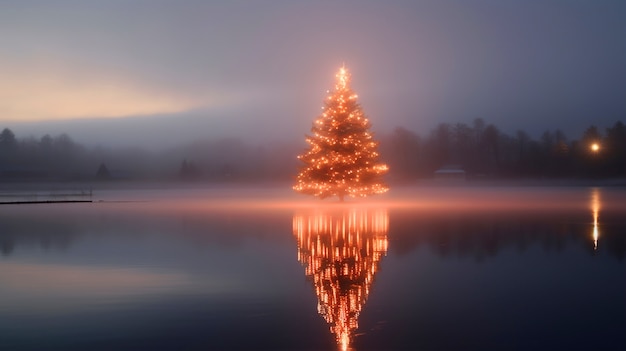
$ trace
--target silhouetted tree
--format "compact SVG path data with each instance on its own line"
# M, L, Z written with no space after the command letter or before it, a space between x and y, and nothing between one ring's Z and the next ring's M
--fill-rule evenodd
M456 123L452 128L452 140L451 162L468 168L468 163L472 157L472 152L474 148L473 137L473 132L470 127L463 123Z
M520 175L526 176L532 171L528 169L529 164L529 160L530 136L526 132L522 130L517 130L515 141L517 145L517 158L515 164L514 172Z
M481 118L475 118L473 122L473 128L475 140L476 145L480 144L482 140L485 127L485 123L483 119Z
M381 141L381 153L384 159L387 160L391 170L390 175L395 181L408 181L424 174L424 170L420 167L421 163L421 141L418 135L402 127L397 127L392 134L388 136Z
M0 150L5 151L3 152L14 151L17 147L17 142L14 133L8 128L4 128L2 132L0 134Z
M583 175L588 176L597 177L602 175L603 161L605 152L604 147L602 144L602 137L597 127L593 125L586 129L579 143L578 148L579 165L582 165ZM599 144L600 150L596 151L592 149L592 145Z
M14 133L10 129L6 128L0 133L0 175L5 176L12 173L17 161L16 158L17 144Z
M430 150L430 168L431 172L451 162L450 155L452 140L452 133L450 124L446 123L440 123L431 134L429 142Z
M488 168L488 172L492 175L496 174L500 166L500 148L499 141L500 131L493 124L489 124L485 129L483 135L483 143L485 146L487 152L485 156L487 160Z
M593 126L588 127L583 134L582 140L580 141L590 143L594 142L598 142L601 140L601 136L598 130L598 129L595 125L591 125Z
M110 179L111 177L111 175L108 169L104 163L101 163L96 173L96 177L100 179Z
M626 127L620 120L611 127L607 128L605 146L603 151L606 155L607 161L607 171L610 175L617 176L626 176Z
M187 159L184 159L182 163L180 168L179 173L180 178L187 180L196 179L201 175L201 173L197 166L192 162L191 161L187 161Z

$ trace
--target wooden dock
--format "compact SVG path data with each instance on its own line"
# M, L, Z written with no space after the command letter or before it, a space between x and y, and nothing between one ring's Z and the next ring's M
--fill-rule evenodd
M86 203L93 202L93 194L92 190L75 190L77 191L59 190L57 191L54 190L50 191L46 191L24 192L18 191L0 192L0 205L36 204L70 203Z

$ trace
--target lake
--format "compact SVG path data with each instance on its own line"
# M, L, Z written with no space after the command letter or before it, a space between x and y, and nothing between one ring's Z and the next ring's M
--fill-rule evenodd
M487 350L626 350L626 188L542 187L407 187L364 201L314 201L283 188L215 188L94 190L94 203L4 205L0 206L0 350Z

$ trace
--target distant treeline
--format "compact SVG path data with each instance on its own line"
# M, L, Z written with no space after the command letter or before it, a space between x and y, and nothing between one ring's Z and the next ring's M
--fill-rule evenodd
M112 146L89 148L72 140L70 136L63 134L56 136L45 135L39 139L32 137L18 139L11 130L5 128L0 134L0 181L80 181L153 180L157 181L170 180L201 181L290 181L298 163L295 155L299 148L279 142L270 142L261 146L251 146L236 138L226 138L194 141L182 146L159 151L147 150L138 147L116 148Z
M423 178L431 178L438 169L448 166L464 170L468 179L525 178L615 178L626 177L626 128L621 121L603 131L592 125L577 139L570 139L560 130L546 131L536 141L522 130L510 136L491 124L487 124L481 119L475 119L471 126L463 123L442 123L424 136L400 126L389 134L377 135L382 160L390 166L389 182L408 182ZM304 138L300 144L275 141L260 145L250 145L237 138L228 138L194 141L182 146L157 152L138 148L86 147L74 141L67 135L17 138L11 129L5 128L0 134L0 179L4 181L93 180L158 180L263 182L268 181L292 181L297 172L299 163L295 157L305 149ZM599 145L597 150L592 149L593 144Z
M518 131L512 136L501 131L493 124L487 124L480 118L474 120L472 126L462 123L451 124L445 123L440 124L426 136L421 136L416 133L401 127L381 139L381 153L383 158L390 166L390 176L393 180L400 181L432 177L435 171L447 165L453 165L465 171L468 179L487 178L613 178L626 176L626 128L622 122L618 121L604 132L593 126L588 127L578 139L570 139L560 130L547 130L535 141L525 131ZM595 144L599 147L595 151L591 146Z

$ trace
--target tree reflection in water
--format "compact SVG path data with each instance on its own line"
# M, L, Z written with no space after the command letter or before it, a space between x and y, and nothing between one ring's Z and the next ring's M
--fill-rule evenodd
M293 230L298 242L298 259L304 267L307 278L313 282L318 301L318 311L330 326L331 332L335 335L338 346L343 350L347 350L358 327L358 317L367 299L375 275L379 268L380 260L387 252L387 235L389 224L388 215L386 209L356 208L303 211L295 214L293 220Z

